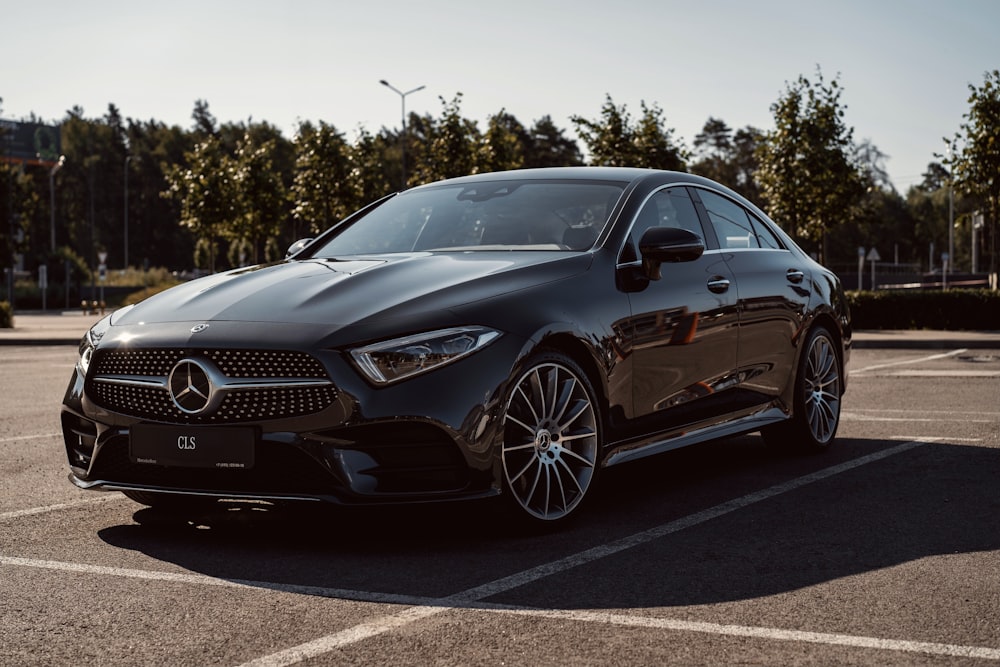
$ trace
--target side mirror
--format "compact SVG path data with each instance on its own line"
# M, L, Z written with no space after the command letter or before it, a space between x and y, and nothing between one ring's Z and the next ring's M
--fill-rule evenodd
M644 233L639 242L639 251L642 258L643 271L650 280L659 280L661 276L660 265L665 262L672 263L693 261L701 257L705 249L704 241L697 235L685 229L669 227L651 227Z
M315 239L311 238L304 238L297 241L290 245L286 252L285 259L287 259L298 253L311 243Z

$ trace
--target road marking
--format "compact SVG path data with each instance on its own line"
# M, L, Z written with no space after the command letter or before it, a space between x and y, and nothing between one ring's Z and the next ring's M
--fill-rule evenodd
M19 441L35 439L53 438L62 436L62 433L49 433L51 434L30 435L5 438L0 438L0 444Z
M109 494L100 496L46 506L5 512L0 514L0 522L7 520L13 519L67 509L75 508L75 507L124 499L125 496L118 494Z
M67 562L6 556L0 555L0 565L43 569L81 574L109 576L123 578L220 587L275 591L329 598L346 599L364 602L405 605L432 605L439 602L437 598L356 591L352 590L237 579L226 579L204 575L186 573L154 571Z
M750 494L642 532L553 561L438 600L439 606L409 609L338 632L245 663L240 667L283 667L326 654L342 647L454 608L485 600L490 597L644 544L687 528L695 526L807 485L876 461L928 444L927 440L912 440L891 448L877 452Z
M908 439L898 445L755 492L665 524L442 598L430 598L234 579L222 579L205 575L150 571L4 556L0 556L0 565L41 568L69 572L191 584L269 590L375 603L407 605L405 609L245 663L242 667L274 667L292 665L444 612L466 609L557 619L709 634L801 642L1000 661L1000 649L760 627L709 623L600 612L538 609L488 603L488 598L647 543L856 468L941 440L937 438ZM99 498L1 514L0 519L52 511L107 500Z
M684 631L718 635L811 643L852 647L992 660L1000 660L1000 649L984 647L889 639L851 635L790 630L775 628L721 624L600 612L560 610L511 609L508 613L561 620L568 620L677 631Z
M721 624L606 612L554 610L476 602L441 607L440 599L329 588L235 579L221 579L204 575L152 571L13 557L0 556L0 565L36 568L83 574L123 577L143 580L255 590L267 590L372 603L410 605L407 609L390 617L392 623L387 623L385 618L355 626L337 634L341 647L443 612L464 609L523 616L663 630L800 642L993 660L1000 660L1000 650L983 647L889 639L833 633L821 633L755 626ZM312 642L285 651L285 662L261 662L264 658L245 664L252 665L293 664L317 655Z
M854 375L880 369L913 364L947 358L959 355L968 351L965 347L945 353L927 356L915 359L909 359L875 365L859 369L850 370L849 375Z
M958 415L971 415L987 417L1000 418L1000 412L974 411L950 410L917 410L893 408L854 408L849 412L856 413L886 413L903 414L932 415L936 414L953 416Z
M924 378L942 378L946 377L965 378L995 378L1000 377L1000 371L992 370L981 370L977 369L967 370L900 370L883 373L876 373L870 375L885 377Z
M955 423L967 423L992 424L996 420L982 419L970 419L966 418L962 419L932 418L898 417L885 417L859 414L853 411L845 411L841 413L841 421L880 422L892 422L915 423L919 422L938 423L952 422Z

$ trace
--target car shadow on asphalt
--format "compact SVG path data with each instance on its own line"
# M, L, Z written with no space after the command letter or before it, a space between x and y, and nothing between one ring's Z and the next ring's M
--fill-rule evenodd
M779 456L766 449L755 435L706 444L608 470L581 519L553 533L523 530L501 519L493 502L351 509L222 502L210 512L192 516L168 515L148 508L135 511L133 524L110 526L98 532L104 542L216 578L257 582L263 587L290 585L383 594L440 598L646 531L834 465L900 445L894 440L842 439L835 450L820 456ZM692 605L751 599L786 592L935 555L1000 550L1000 499L995 490L1000 474L1000 448L929 443L740 507L701 523L671 533L493 597L489 601L543 608L620 608Z

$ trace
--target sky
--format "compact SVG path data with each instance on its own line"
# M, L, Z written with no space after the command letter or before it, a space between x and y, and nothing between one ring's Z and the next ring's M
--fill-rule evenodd
M637 119L642 102L659 105L674 136L689 148L709 117L723 120L734 130L750 125L767 131L774 126L770 108L799 76L839 79L847 120L856 141L869 140L888 157L885 166L900 192L915 184L960 127L969 108L970 85L982 86L986 72L1000 68L1000 0L689 0L596 1L592 0L352 0L185 0L0 1L0 119L60 121L77 105L87 118L100 118L113 103L124 117L190 128L195 100L205 100L219 122L267 121L291 138L300 121L326 121L353 140L358 129L400 128L401 96L378 83L384 79L401 91L426 87L405 97L406 111L440 117L444 104L461 94L460 113L485 129L488 117L504 109L528 127L547 114L570 137L576 137L571 116L598 119L607 96Z

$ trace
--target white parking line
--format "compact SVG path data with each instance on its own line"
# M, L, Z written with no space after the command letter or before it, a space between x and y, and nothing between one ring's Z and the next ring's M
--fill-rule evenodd
M0 513L0 522L7 520L72 508L85 505L100 503L124 499L125 496L115 493L109 493L109 494L73 501L46 506L11 511Z
M154 571L47 560L5 556L0 555L0 565L35 568L82 574L108 576L124 578L220 587L278 591L289 593L376 603L406 605L431 605L437 603L437 599L415 596L376 593L352 590L237 579L225 579L204 575L185 573Z
M824 633L751 626L731 625L589 611L535 610L513 610L509 613L562 620L568 620L677 631L684 631L727 636L757 638L768 640L792 641L851 647L991 660L1000 660L1000 649L983 647L889 639L832 633Z
M908 365L952 357L967 352L967 349L963 348L944 353L913 359L909 359L875 365L859 369L854 369L849 372L849 375L854 375L876 370L904 365Z
M42 434L19 436L4 438L0 438L0 444L27 440L51 438L57 438L62 436L62 433L50 433L48 434Z
M259 589L385 604L408 605L405 609L245 663L242 667L274 667L292 665L444 612L465 609L557 619L770 640L791 641L1000 661L1000 649L771 628L698 622L605 612L539 609L488 603L491 597L644 544L828 478L939 440L935 438L910 439L898 445L761 490L665 524L442 598L431 598L255 581L222 579L205 575L151 571L1 556L0 565L41 568L69 572L215 586ZM101 498L0 514L1 519L56 510L106 500Z
M943 378L947 377L966 378L995 378L1000 377L1000 371L992 370L971 369L965 370L958 369L944 370L933 370L929 369L921 370L904 370L906 369L880 373L875 375L886 377L919 378Z
M470 604L568 570L647 543L689 527L695 526L818 481L915 448L930 443L919 440L913 440L908 442L759 491L651 529L538 566L438 600L438 606L407 609L339 632L244 663L241 667L283 667L329 653L339 648L439 613Z
M841 414L841 421L846 422L891 422L914 423L944 423L949 422L953 423L974 424L990 424L995 422L995 420L987 419L979 419L957 418L952 419L940 417L933 418L901 417L889 417L863 414L853 411L843 411Z

